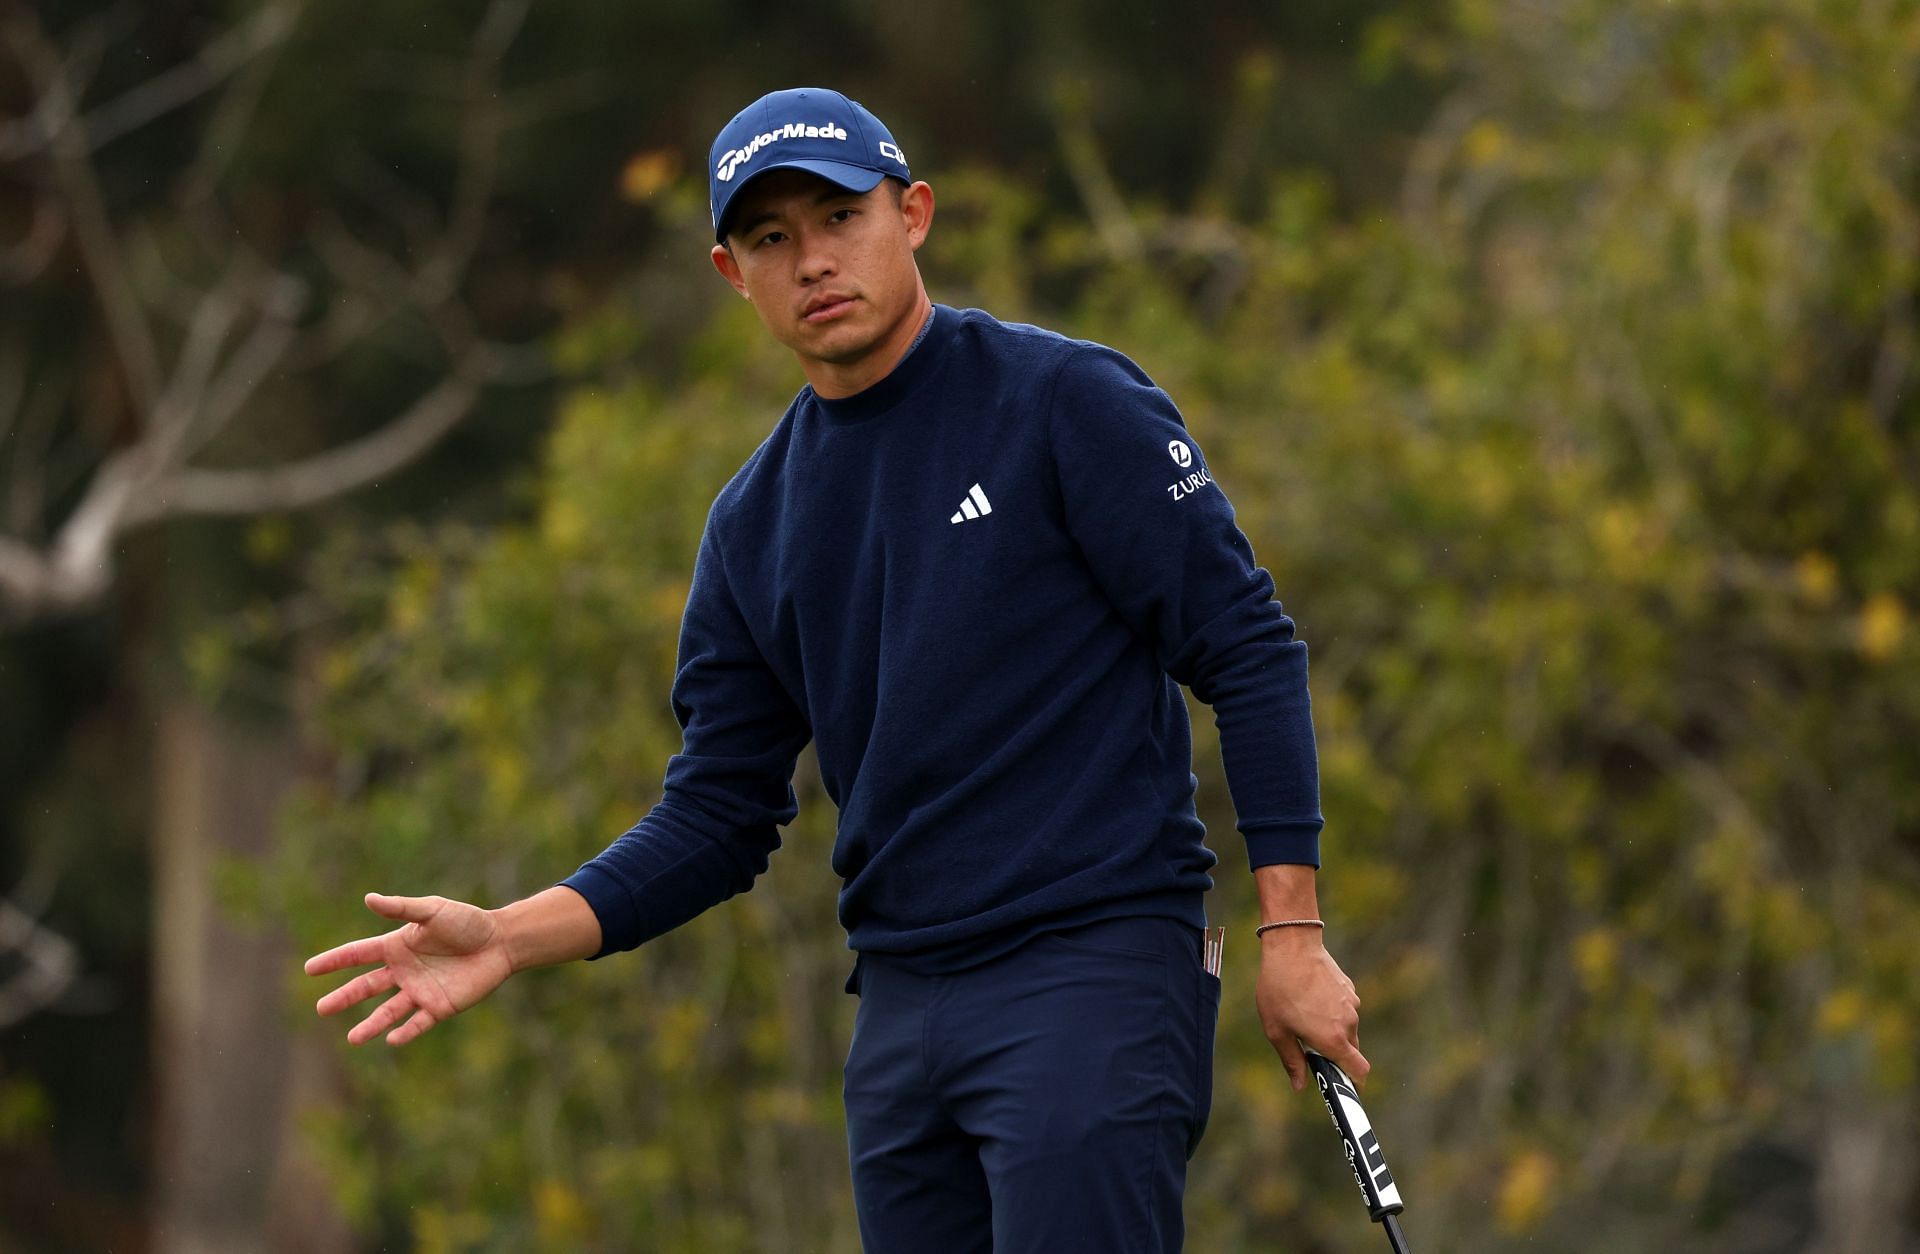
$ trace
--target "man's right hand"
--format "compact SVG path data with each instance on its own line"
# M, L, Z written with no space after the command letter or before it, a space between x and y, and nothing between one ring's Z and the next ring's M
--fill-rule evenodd
M322 1017L334 1014L392 987L399 990L346 1034L350 1044L364 1044L385 1030L388 1044L397 1047L418 1037L435 1025L484 1000L514 972L503 927L494 912L439 896L407 897L368 893L365 904L381 916L405 921L402 926L380 935L352 941L308 958L303 969L312 976L370 963L381 964L320 998L315 1008Z

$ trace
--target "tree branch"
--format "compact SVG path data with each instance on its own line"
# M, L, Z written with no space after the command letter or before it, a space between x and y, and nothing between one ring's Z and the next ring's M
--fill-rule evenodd
M155 487L152 501L142 503L134 516L137 522L184 514L240 515L303 508L375 482L415 460L467 415L479 395L480 384L458 373L442 381L398 417L378 431L318 455L263 469L182 469Z
M39 275L53 259L65 237L67 224L65 218L51 197L42 196L35 199L27 230L19 241L0 245L0 280L17 285L26 285Z
M459 295L480 243L495 183L498 142L508 123L497 100L498 66L525 20L530 0L494 0L472 41L463 83L458 172L444 222L429 200L407 225L417 267L359 242L323 210L312 240L336 282L328 315L311 329L299 325L308 297L305 282L261 259L231 230L202 231L201 240L226 257L226 275L203 291L183 280L170 303L183 324L164 368L157 335L173 326L147 291L108 212L88 153L100 143L228 81L210 116L222 139L208 135L180 183L179 212L207 227L217 163L247 129L269 62L260 55L281 43L298 15L299 0L277 0L272 8L183 65L82 118L78 110L78 53L60 54L31 17L8 15L0 26L27 66L40 100L32 120L52 167L56 203L61 203L139 416L139 433L131 444L100 458L76 505L43 547L33 542L50 469L43 455L24 460L16 440L9 536L0 534L0 618L15 622L83 610L103 597L111 583L113 549L121 535L181 515L238 515L308 507L397 472L422 455L472 410L485 386L524 379L530 371L527 348L483 340ZM255 406L264 383L293 366L311 366L373 336L404 351L401 337L384 333L398 312L418 316L437 338L447 375L383 426L322 453L259 467L192 467L194 456ZM0 141L22 143L17 123Z
M493 0L476 34L466 72L460 143L462 159L449 210L447 225L433 254L420 271L419 279L430 299L447 299L458 276L465 272L478 249L487 208L491 202L497 166L499 139L505 125L498 92L498 65L524 22L531 0Z
M1417 229L1428 231L1443 225L1440 188L1448 164L1453 158L1460 142L1484 106L1468 90L1455 91L1442 103L1414 143L1406 165L1400 192L1401 213L1406 222Z
M111 457L96 475L83 500L44 555L19 541L0 536L0 602L15 621L79 610L97 601L111 584L111 550L118 537L138 527L189 514L236 515L305 508L391 475L418 458L470 412L488 374L477 359L463 365L381 429L321 454L265 468L229 469L168 468L153 438ZM236 409L263 372L251 367L235 373L249 382L233 384L236 399L225 403ZM260 354L263 359L283 351L285 342L266 337Z
M1087 209L1101 243L1112 257L1122 260L1137 260L1144 250L1140 232L1105 163L1084 103L1076 94L1064 87L1055 92L1054 115L1062 152L1069 173Z
M298 334L297 320L306 300L304 285L289 276L276 274L256 286L254 297L262 315L220 375L194 394L195 404L189 409L176 456L168 459L169 466L183 463L228 425L235 418L285 356Z
M81 121L92 150L146 125L206 94L258 55L284 42L296 24L302 6L284 1L262 9L252 20L213 40L192 59L159 74L118 97L88 112ZM22 119L0 123L0 161L16 160L45 150L58 125L44 102Z
M71 371L65 379L49 378L60 367L41 365L31 385L23 375L19 414L11 422L12 463L3 499L7 510L0 518L0 528L22 534L29 532L46 499L71 486L70 482L56 484L50 452L63 398L71 392ZM28 364L24 348L20 353L23 373Z
M255 263L265 268L266 261L253 255L246 237L216 195L219 177L241 151L285 40L267 45L237 73L212 110L193 161L183 174L177 199L189 225L209 252L217 255L224 247L249 254ZM297 21L297 15L287 18L288 29Z
M90 160L85 124L78 113L78 100L65 66L39 26L23 9L6 20L4 27L21 56L22 62L42 99L38 114L47 133L47 146L55 178L67 202L70 222L86 269L100 302L131 394L143 419L150 414L161 389L162 370L153 333L141 309Z
M0 1031L56 1003L77 980L81 968L77 951L70 941L40 924L37 918L5 898L0 898L0 953L15 953L23 963L22 969L0 981Z

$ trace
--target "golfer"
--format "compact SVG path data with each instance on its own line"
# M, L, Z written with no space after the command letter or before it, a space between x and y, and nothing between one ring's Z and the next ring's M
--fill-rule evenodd
M1324 947L1314 886L1321 818L1306 653L1177 407L1131 360L1108 347L930 301L914 257L933 227L936 196L878 117L835 91L807 87L763 96L719 131L709 165L715 267L797 359L807 384L710 508L684 613L671 700L685 743L666 765L662 800L630 830L556 886L494 911L437 897L366 896L369 907L403 926L314 956L309 974L380 964L318 1000L322 1016L397 989L346 1036L401 1045L479 1001L519 970L632 949L753 885L798 809L790 778L809 739L840 818L833 860L859 1003L843 1080L853 1191L867 1254L1160 1252L1180 1249L1185 1169L1208 1121L1220 979L1203 965L1204 898L1217 857L1202 843L1183 684L1211 708L1263 919L1256 1000L1263 1027L1297 1090L1308 1082L1302 1040L1363 1080L1355 989Z

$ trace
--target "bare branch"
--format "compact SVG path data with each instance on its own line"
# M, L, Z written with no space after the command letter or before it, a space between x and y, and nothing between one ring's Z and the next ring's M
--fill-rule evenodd
M67 612L97 601L111 579L111 550L119 535L136 524L166 516L153 502L153 489L193 451L196 435L202 442L233 417L286 349L298 311L297 293L290 293L287 279L255 285L267 310L249 338L216 379L214 367L233 325L250 302L239 290L239 280L231 279L207 294L192 322L172 381L154 408L148 432L140 442L107 459L44 556L19 541L0 538L0 586L15 616Z
M254 285L248 302L260 308L260 318L218 377L210 380L203 376L198 387L180 392L184 403L180 442L165 461L168 466L182 464L229 424L283 358L297 335L297 320L305 301L305 286L287 275L276 275Z
M155 413L154 431L157 436L180 432L176 439L183 442L185 429L192 423L195 407L207 389L228 336L246 305L232 276L203 294L188 327L186 339L177 359L167 391Z
M71 942L40 924L37 918L5 898L0 898L0 953L15 953L23 963L22 969L0 982L0 1031L57 1002L75 982L80 972L79 954Z
M225 258L225 276L207 289L176 275L173 294L156 303L152 275L166 275L165 258L138 273L106 212L88 153L102 141L78 114L73 55L64 62L30 18L0 18L28 62L41 103L36 115L76 243L142 420L136 441L96 462L77 505L43 547L34 544L51 469L43 449L14 467L9 536L0 535L0 616L19 621L81 610L97 602L111 585L114 545L129 531L184 515L239 515L308 507L394 474L421 456L471 411L485 387L536 376L544 362L529 346L487 343L459 296L477 251L494 189L497 144L507 125L497 88L499 63L524 22L531 0L494 0L473 41L464 77L458 172L445 221L431 199L415 193L405 227L418 268L357 239L325 213L310 238L339 283L327 315L312 329L300 326L308 295L304 281L263 261L227 228L200 232L211 253ZM377 429L320 454L257 467L194 467L194 456L245 415L259 411L262 386L289 367L309 367L377 334L386 348L409 352L407 337L384 331L400 316L425 326L440 341L427 360L447 376ZM250 123L271 59L298 11L298 0L278 0L272 14L221 40L166 83L121 97L114 125L155 117L190 91L205 92L216 78L229 80L175 206L197 225L218 227L217 151L236 146ZM156 340L181 323L171 361L163 370ZM370 180L391 184L391 172L368 168Z
M19 606L66 611L91 603L103 595L111 579L111 550L118 536L133 525L165 516L168 511L154 506L153 490L183 459L195 418L205 409L219 422L232 415L215 408L211 398L222 396L221 385L203 397L200 386L235 314L228 297L210 296L192 331L175 381L183 386L162 399L149 432L139 443L106 460L45 558L34 559L17 544L0 551L0 586L8 589ZM238 380L224 386L243 389L239 395L222 397L221 404L237 409L264 367L243 353L236 358ZM270 332L267 351L274 350Z
M37 569L28 572L28 595L16 598L27 607L67 611L98 600L110 584L109 552L140 476L139 447L110 457L96 474L80 505L66 521L47 556L34 558ZM8 561L0 561L0 582L6 582L10 566L18 573L20 553L16 551Z
M1065 91L1057 92L1054 113L1065 163L1104 247L1114 258L1125 260L1137 260L1143 253L1142 238L1123 197L1108 170L1084 106Z
M1437 110L1414 144L1405 168L1400 196L1402 216L1409 225L1425 231L1444 224L1441 212L1441 186L1448 164L1456 155L1459 144L1485 106L1471 93L1462 89L1448 97Z
M392 256L361 242L336 214L323 210L315 215L310 231L311 241L317 253L335 275L350 287L363 292L374 293L391 300L409 297L415 289L412 274Z
M155 510L153 517L194 513L236 515L303 508L382 479L413 461L468 414L480 391L479 382L457 374L442 381L399 417L375 433L313 457L263 469L226 470L184 469L157 487L154 502L142 510Z
M162 74L88 114L87 129L96 148L139 128L207 92L263 54L284 44L298 22L302 5L285 0L263 7L252 20L210 43L193 61Z
M0 245L0 281L24 286L38 276L52 260L65 236L67 223L56 202L50 197L41 196L35 200L27 232L18 242Z
M267 84L285 45L285 40L266 46L242 68L217 103L201 137L196 157L181 178L179 200L189 224L209 251L217 254L225 248L252 254L247 241L216 195L218 180L235 155L241 151ZM254 263L265 266L264 260L254 256ZM288 17L289 30L297 19Z
M24 392L20 416L13 430L12 466L5 496L6 513L0 520L0 526L19 534L29 534L44 501L71 484L53 486L46 472L52 461L48 454L64 399L71 393L71 376L56 381L47 377L52 368L43 365L31 385L23 381Z
M425 253L431 250L440 228L437 210L430 196L415 187L357 145L348 144L336 164L338 177L361 196L369 206L398 226L412 252Z
M162 372L152 330L142 312L89 157L90 146L67 69L27 10L18 10L5 24L42 99L40 115L47 130L52 168L68 205L71 222L85 265L100 301L131 393L142 416L150 414L161 389Z
M0 591L6 592L6 600L0 604L9 606L13 620L25 620L45 611L50 602L46 562L34 549L15 540L0 535Z
M180 469L157 459L152 438L107 460L46 554L0 536L0 609L16 621L77 611L97 602L111 584L111 551L117 537L137 527L188 514L240 515L308 507L391 475L418 458L470 412L488 374L477 362L453 373L380 430L321 454L270 467L239 469ZM257 383L256 364L234 370L235 387L243 391ZM267 336L259 355L263 360L284 349Z
M1688 750L1667 730L1643 719L1623 724L1620 730L1628 741L1686 787L1701 808L1711 813L1726 827L1753 835L1764 842L1763 848L1769 856L1775 855L1781 845L1776 829L1764 821L1718 765Z
M373 300L352 292L344 292L334 298L321 322L305 331L291 347L283 364L285 369L295 372L310 370L335 359L353 345L369 336L389 322L396 311L391 305Z
M462 159L448 217L448 224L438 247L420 270L420 281L429 299L445 299L452 291L453 280L465 271L477 250L495 183L499 137L505 125L498 90L498 65L524 23L530 0L493 0L476 34L466 73L460 144Z
M513 93L508 122L514 128L532 126L606 105L618 97L619 88L609 75L596 70L551 78L538 84L519 88Z
M246 23L213 40L191 60L159 74L118 97L88 112L81 121L91 150L131 132L188 103L211 90L259 54L284 42L298 20L300 4L284 2L267 6ZM15 160L45 150L58 125L45 101L25 118L0 124L0 161Z

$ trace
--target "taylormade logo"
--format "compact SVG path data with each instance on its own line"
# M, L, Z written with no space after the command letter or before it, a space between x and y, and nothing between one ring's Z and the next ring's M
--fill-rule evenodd
M844 142L848 139L848 131L834 124L810 125L790 122L781 127L753 136L745 146L731 150L723 155L715 171L715 177L722 182L730 181L738 167L750 161L761 149L783 140L806 138L834 140Z

